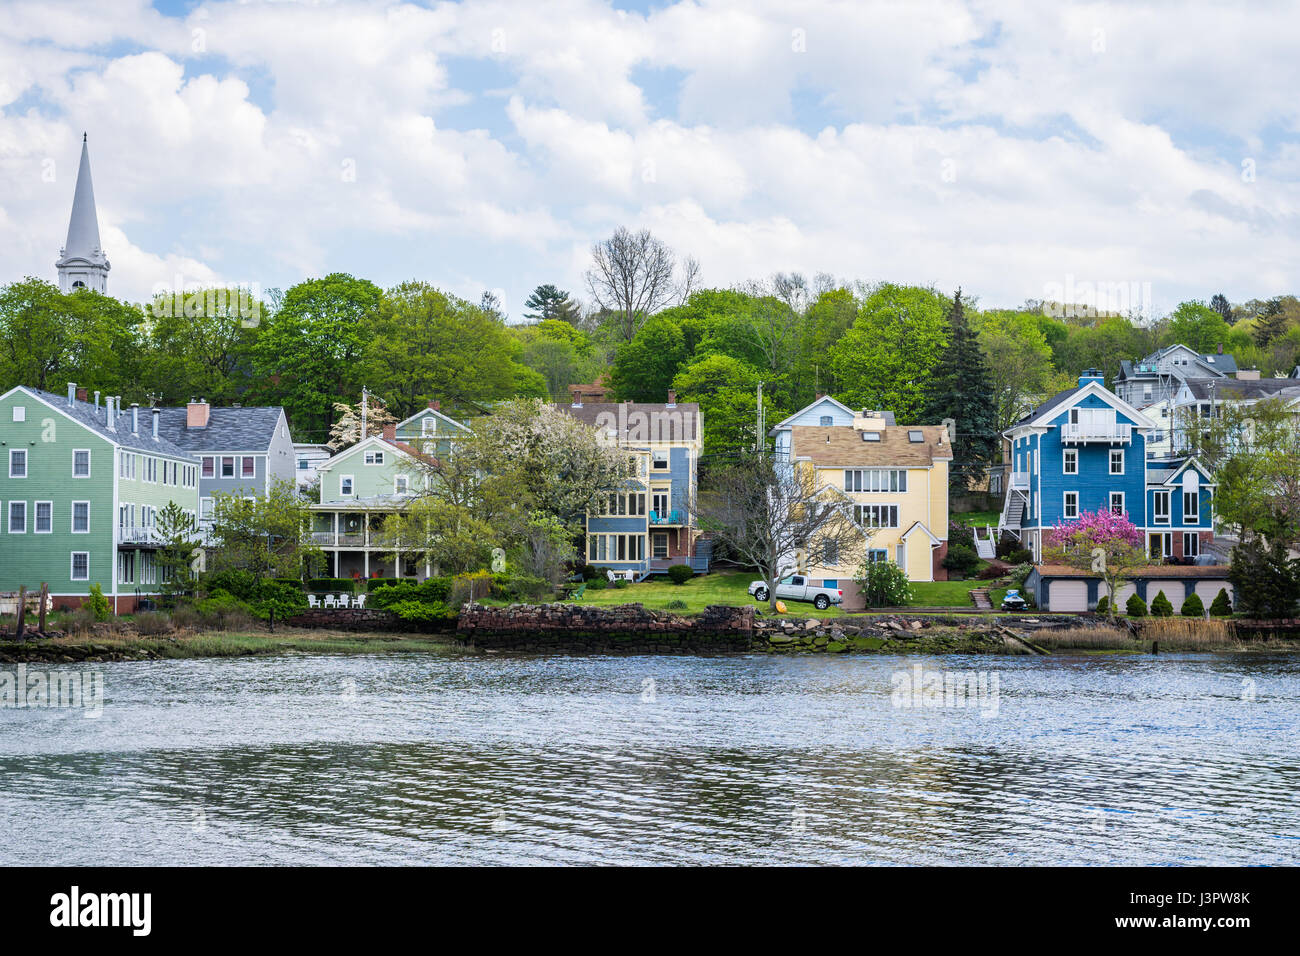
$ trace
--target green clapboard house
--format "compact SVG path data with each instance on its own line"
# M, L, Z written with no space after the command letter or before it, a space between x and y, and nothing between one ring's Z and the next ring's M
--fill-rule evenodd
M124 413L115 400L87 402L85 391L70 384L66 396L18 385L0 396L0 583L0 592L15 592L24 584L31 590L47 583L56 606L77 607L97 583L119 614L134 611L138 598L158 592L159 574L154 558L160 540L156 531L156 514L173 500L193 516L198 512L198 460L160 435L155 411L133 406Z

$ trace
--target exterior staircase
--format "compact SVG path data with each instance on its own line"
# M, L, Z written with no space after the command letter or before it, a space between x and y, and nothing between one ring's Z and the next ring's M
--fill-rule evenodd
M1011 491L999 523L999 529L1020 530L1025 506L1025 500L1019 495Z
M695 556L678 558L660 559L652 559L647 563L647 567L636 576L635 580L639 583L644 581L654 574L665 573L670 566L677 564L688 564L696 574L703 574L709 571L712 554L712 542L707 539L699 539L696 543Z
M995 531L989 526L986 530L986 537L981 537L978 527L973 529L974 542L977 555L983 560L993 560L996 556Z

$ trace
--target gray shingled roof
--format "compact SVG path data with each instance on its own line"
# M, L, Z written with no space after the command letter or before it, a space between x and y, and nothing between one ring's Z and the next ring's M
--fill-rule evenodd
M192 457L190 452L171 441L160 428L160 437L156 442L152 437L152 422L148 408L141 408L139 412L139 435L131 434L131 416L129 407L117 418L115 430L109 430L106 421L106 406L102 404L97 407L91 402L75 400L69 405L67 396L36 389L27 389L104 438L126 448L186 458Z
M160 409L160 433L178 446L192 452L233 451L266 451L271 444L283 409L278 406L268 407L210 407L208 426L200 429L186 429L187 411L185 407Z
M1085 386L1076 386L1057 393L1026 415L1011 425L1007 430L1027 423L1061 405Z
M1162 357L1171 351L1182 347L1178 343L1163 348L1135 362L1121 360L1121 379L1128 379L1155 376L1162 373L1143 370L1140 366L1157 364ZM1238 369L1234 354L1229 353L1194 353L1203 366L1227 375L1235 373Z
M1210 399L1210 384L1214 385L1213 393L1216 399L1256 399L1276 396L1286 398L1300 396L1300 381L1288 378L1270 378L1255 380L1205 378L1201 379L1189 379L1184 382L1195 399Z
M555 405L558 409L593 427L611 421L628 431L620 437L630 441L668 440L694 441L698 434L699 406L695 403L681 403L671 406L661 403L585 403L580 406L563 403ZM675 434L677 421L681 423L682 434Z

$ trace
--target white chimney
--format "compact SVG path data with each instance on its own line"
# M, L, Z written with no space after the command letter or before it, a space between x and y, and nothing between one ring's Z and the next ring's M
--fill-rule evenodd
M68 382L67 400L70 407L74 405L76 393L76 382Z
M132 425L132 434L139 435L139 430L138 428L139 424L138 417L139 407L138 403L131 403Z
M156 406L151 409L152 419L152 436L155 441L157 441L159 437L159 431L160 409Z
M111 431L115 431L115 422L113 404L113 396L105 396L106 423L107 429Z

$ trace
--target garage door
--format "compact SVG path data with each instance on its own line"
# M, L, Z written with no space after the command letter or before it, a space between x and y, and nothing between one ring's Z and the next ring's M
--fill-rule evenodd
M1057 580L1050 582L1049 591L1048 609L1053 612L1068 611L1084 611L1088 610L1087 589L1086 581L1066 580Z
M1120 586L1117 592L1117 599L1116 606L1122 610L1125 606L1127 601L1130 596L1136 593L1136 586L1131 583L1127 583ZM1107 586L1103 583L1099 585L1099 595L1104 594Z
M1235 606L1234 590L1231 584L1225 581L1204 581L1196 583L1196 593L1201 599L1207 611L1221 589L1226 589L1230 600L1234 601Z

